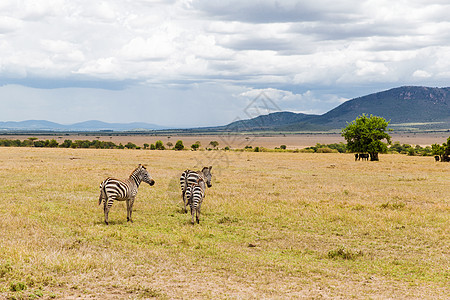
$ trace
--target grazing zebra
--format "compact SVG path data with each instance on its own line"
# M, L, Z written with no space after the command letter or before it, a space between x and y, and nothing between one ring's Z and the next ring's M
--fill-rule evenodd
M212 166L208 167L205 167L200 171L185 170L182 174L180 178L180 184L182 193L182 197L184 205L184 212L187 213L187 205L189 205L189 198L185 196L187 187L197 182L200 177L203 179L200 184L202 185L203 190L205 190L205 182L209 189L212 185L211 182L212 176L211 172Z
M143 165L140 164L131 174L128 179L123 181L109 177L100 184L100 188L101 190L99 198L99 206L103 200L104 208L105 223L108 225L108 217L109 211L114 201L126 201L127 209L127 220L132 222L132 212L134 201L138 191L139 186L142 181L149 184L151 186L153 186L155 182L150 175L147 170Z
M196 182L190 185L186 188L186 197L190 206L191 212L191 217L192 215L191 222L193 224L195 224L194 219L194 214L197 224L199 224L199 220L201 205L205 195L204 193L205 185L204 179L201 177L199 177Z

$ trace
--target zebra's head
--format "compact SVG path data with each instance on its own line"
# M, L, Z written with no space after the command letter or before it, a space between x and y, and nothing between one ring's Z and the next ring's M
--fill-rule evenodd
M139 168L139 172L140 178L141 178L143 182L147 183L151 186L152 186L156 183L155 182L151 176L148 172L145 166L140 164L138 168Z
M208 187L209 189L212 185L211 180L212 179L212 175L211 172L212 166L208 167L204 167L202 170L203 176L205 180Z

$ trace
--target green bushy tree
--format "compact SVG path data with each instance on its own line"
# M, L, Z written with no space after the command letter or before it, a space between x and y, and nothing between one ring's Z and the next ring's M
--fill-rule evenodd
M180 140L178 140L175 145L175 147L174 145L175 150L183 150L184 148L183 142Z
M384 118L371 115L369 117L365 114L363 114L350 123L349 122L345 128L343 128L341 133L347 142L347 149L352 152L365 152L369 153L371 161L379 161L378 154L387 152L387 144L391 144L391 137L386 131L389 124ZM387 143L381 142L386 139Z

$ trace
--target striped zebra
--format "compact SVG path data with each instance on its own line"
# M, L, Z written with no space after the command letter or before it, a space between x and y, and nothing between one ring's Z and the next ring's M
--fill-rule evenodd
M196 182L190 185L186 188L186 197L190 206L191 212L191 217L192 215L191 222L193 224L195 224L194 219L194 214L197 224L199 224L199 220L201 205L205 195L204 193L205 187L205 183L203 177L199 177Z
M105 224L108 225L108 217L109 211L114 201L126 201L127 209L127 220L132 222L132 212L134 201L138 191L139 186L142 181L149 184L151 186L153 186L155 182L150 175L147 170L141 163L131 174L127 180L120 180L110 177L103 181L100 185L101 192L99 198L99 206L103 201L104 207Z
M182 174L180 178L180 184L182 193L182 197L184 205L184 212L187 213L187 208L186 208L189 204L188 200L185 195L187 187L195 183L197 183L199 178L201 177L204 179L201 182L203 190L205 190L205 182L209 189L212 185L211 182L212 176L211 172L212 166L208 167L205 167L200 171L185 170Z

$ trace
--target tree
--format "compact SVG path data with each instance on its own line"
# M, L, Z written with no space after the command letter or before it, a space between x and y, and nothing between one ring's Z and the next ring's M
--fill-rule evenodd
M215 150L219 144L217 141L212 141L208 144L211 145Z
M134 144L135 143L129 142L124 146L128 149L135 149L138 147Z
M58 147L58 143L55 139L51 139L53 140L50 140L48 147L49 147L53 148Z
M167 145L169 149L173 146L173 145L170 141L165 144Z
M158 150L165 150L165 148L163 142L160 140L159 140L155 142L155 148Z
M148 143L144 143L143 146L144 146L144 150L149 148L150 145Z
M175 145L175 147L174 145L175 150L183 150L184 148L183 142L180 140L178 140Z
M447 140L447 143L443 143L442 145L437 144L433 144L432 147L432 154L440 156L440 160L441 162L450 161L450 136Z
M197 143L195 143L191 145L191 148L195 151L201 146Z
M351 152L356 152L369 153L371 161L379 161L378 154L387 152L387 144L381 141L386 139L387 143L391 144L391 137L386 131L390 121L387 121L381 117L370 115L370 118L365 114L363 114L350 123L347 123L347 127L343 128L341 133L347 142L347 149Z

